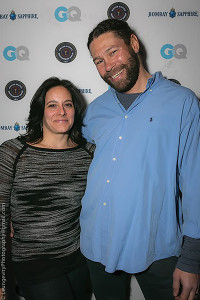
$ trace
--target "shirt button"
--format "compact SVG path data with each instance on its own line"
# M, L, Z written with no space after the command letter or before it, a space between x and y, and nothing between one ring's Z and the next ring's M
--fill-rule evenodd
M105 206L108 204L105 202L102 204Z
M122 136L119 136L119 139L122 140Z
M126 115L125 118L126 119L129 117Z
M107 179L107 183L110 183L110 181L111 180Z
M150 92L152 92L152 89L150 89Z
M113 157L113 161L116 161L116 159L117 158Z

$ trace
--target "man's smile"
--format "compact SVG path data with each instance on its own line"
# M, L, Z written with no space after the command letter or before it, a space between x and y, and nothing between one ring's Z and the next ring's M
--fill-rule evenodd
M114 79L118 77L123 71L123 68L122 70L115 74L116 75L111 76L112 79Z

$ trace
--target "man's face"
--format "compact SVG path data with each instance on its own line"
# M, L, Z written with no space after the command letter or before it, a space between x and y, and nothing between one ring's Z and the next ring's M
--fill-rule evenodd
M125 44L124 40L116 36L115 36L113 32L108 32L101 35L93 40L90 45L90 51L94 62L100 75L105 82L119 92L129 93L131 89L135 84L138 78L139 74L139 70L140 64L138 56L135 52L132 46L129 46Z

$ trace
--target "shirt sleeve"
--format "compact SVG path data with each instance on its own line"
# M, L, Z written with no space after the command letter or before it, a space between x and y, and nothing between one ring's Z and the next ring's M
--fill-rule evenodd
M182 195L181 199L182 211L182 216L181 216L183 225L182 227L184 239L181 251L181 255L178 262L177 267L182 270L187 272L196 273L200 273L200 180L200 111L198 99L192 94L186 100L183 110L182 117L178 163L178 168L179 188Z

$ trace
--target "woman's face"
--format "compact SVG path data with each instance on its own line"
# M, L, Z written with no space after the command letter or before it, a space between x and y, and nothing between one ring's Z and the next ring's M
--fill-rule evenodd
M43 134L65 134L69 132L73 125L74 121L75 111L73 103L71 94L70 93L67 89L62 86L58 86L51 88L46 94L45 100L45 104L43 120Z

